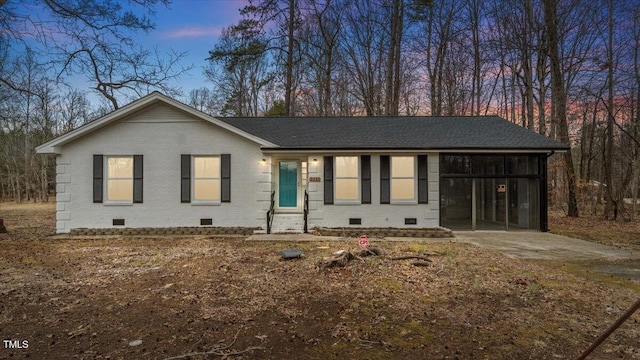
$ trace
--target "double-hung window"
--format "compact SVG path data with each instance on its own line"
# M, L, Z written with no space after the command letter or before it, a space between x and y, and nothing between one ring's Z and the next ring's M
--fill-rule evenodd
M192 200L195 202L212 203L220 202L221 198L221 177L220 156L193 156L193 196Z
M359 156L335 156L335 203L360 203L359 159Z
M113 203L132 203L133 201L134 163L133 156L108 156L106 164L106 201Z
M192 203L198 205L219 205L226 202L231 202L231 158L230 154L211 155L201 155L181 154L180 167L180 199L181 203Z
M416 203L416 177L415 156L391 156L391 186L391 203Z
M93 203L120 204L126 205L130 204L143 202L143 155L124 156L120 155L108 156L100 154L93 154Z

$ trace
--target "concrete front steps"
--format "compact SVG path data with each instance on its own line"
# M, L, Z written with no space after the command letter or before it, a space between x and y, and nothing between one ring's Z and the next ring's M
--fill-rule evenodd
M304 233L304 215L297 213L275 213L272 225L271 232L272 234L285 233Z

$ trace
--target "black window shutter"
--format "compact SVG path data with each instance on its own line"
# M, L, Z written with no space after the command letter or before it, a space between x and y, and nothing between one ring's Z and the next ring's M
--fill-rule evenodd
M324 168L324 204L334 204L333 189L333 156L323 156Z
M418 155L418 204L427 204L428 202L428 155Z
M231 183L230 154L221 154L221 202L230 202L230 196L231 188L230 190Z
M103 201L103 155L93 155L93 203L102 203Z
M191 155L186 155L182 154L181 157L181 203L189 203L191 198L190 192L191 174Z
M361 158L361 204L371 204L371 155L362 155Z
M380 204L390 204L390 157L382 155L380 158Z
M134 155L133 159L134 164L133 181L133 203L143 203L143 155Z

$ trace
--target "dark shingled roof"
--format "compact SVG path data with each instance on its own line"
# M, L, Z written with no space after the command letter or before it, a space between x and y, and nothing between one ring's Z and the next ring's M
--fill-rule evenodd
M271 118L217 118L231 125L277 145L284 149L379 149L476 150L565 150L569 147L496 116L480 116L478 117L305 117L285 118L281 117Z

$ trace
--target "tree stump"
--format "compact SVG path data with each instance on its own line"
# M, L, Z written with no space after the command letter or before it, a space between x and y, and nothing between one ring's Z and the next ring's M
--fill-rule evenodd
M384 253L382 249L375 247L369 247L369 248L361 250L358 254L358 256L362 257L373 256L379 256L383 254Z
M316 264L319 269L323 270L328 268L337 266L338 267L345 267L349 261L355 258L353 254L345 250L341 250L328 257L324 257Z
M2 218L0 218L0 233L6 233L8 232L5 226Z

